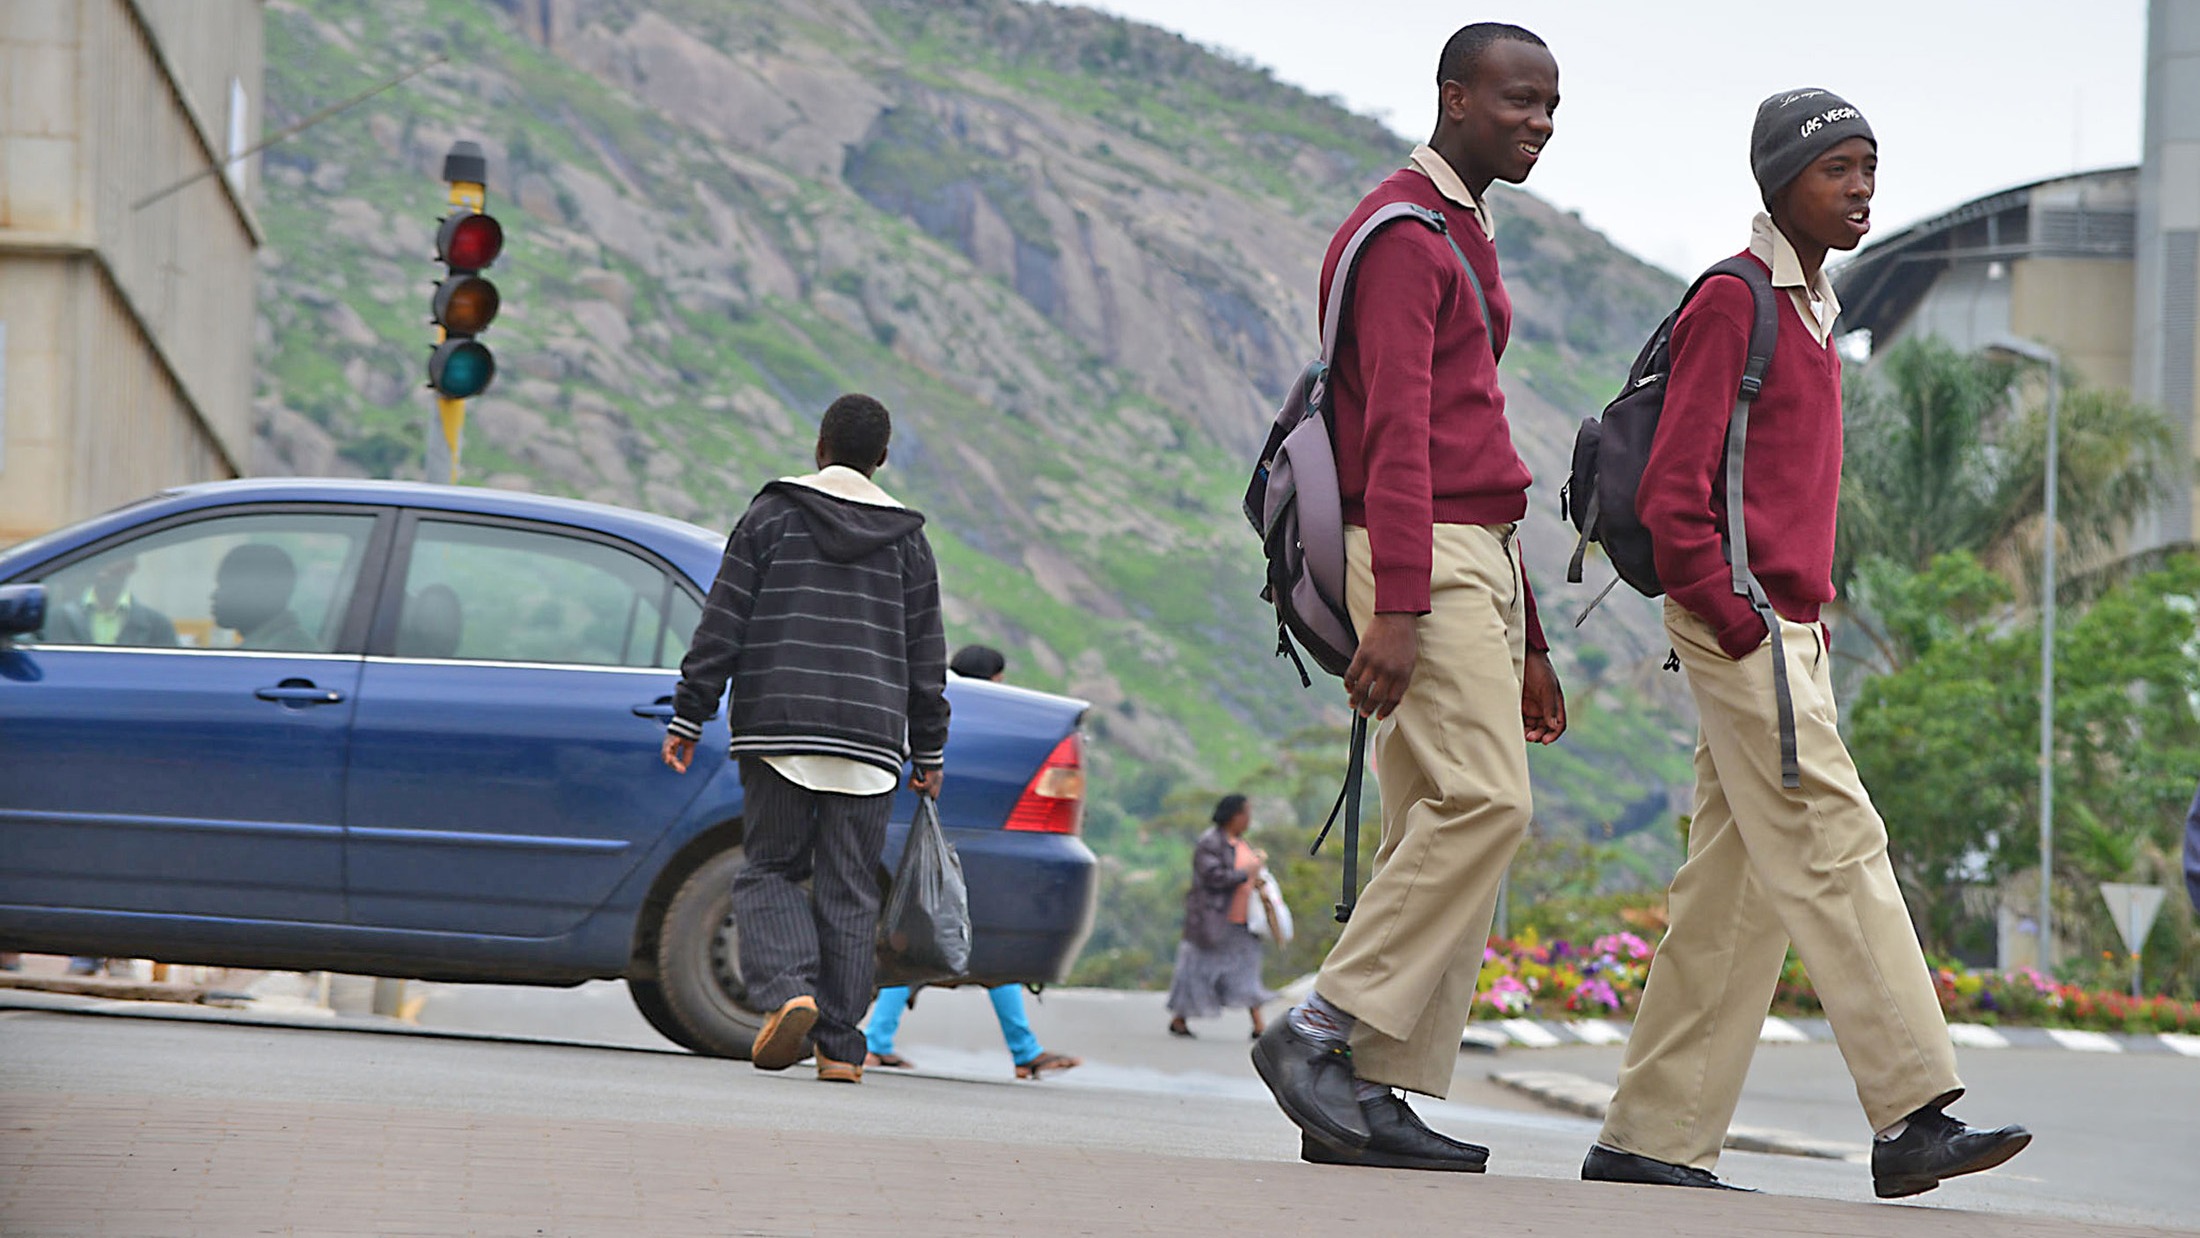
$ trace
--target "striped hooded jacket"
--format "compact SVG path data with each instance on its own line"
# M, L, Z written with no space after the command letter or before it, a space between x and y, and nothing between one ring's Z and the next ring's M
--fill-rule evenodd
M731 682L730 751L735 758L812 754L846 757L897 773L906 758L924 771L941 767L950 711L944 693L946 658L936 567L920 514L899 506L852 470L836 466L810 479L780 479L764 486L733 530L701 620L683 662L670 732L693 740ZM843 497L854 492L880 501Z

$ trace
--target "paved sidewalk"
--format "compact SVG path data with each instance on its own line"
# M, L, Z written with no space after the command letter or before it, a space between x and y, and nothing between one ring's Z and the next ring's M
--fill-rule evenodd
M988 1235L1179 1234L1212 1226L1261 1235L1314 1234L1367 1225L1402 1234L1476 1233L1640 1238L1644 1235L2043 1238L2169 1234L2164 1230L1776 1196L1737 1196L1503 1176L1477 1178L987 1142L919 1131L891 1136L413 1110L360 1104L185 1100L136 1096L0 1092L0 1233L27 1238L46 1235L561 1235Z

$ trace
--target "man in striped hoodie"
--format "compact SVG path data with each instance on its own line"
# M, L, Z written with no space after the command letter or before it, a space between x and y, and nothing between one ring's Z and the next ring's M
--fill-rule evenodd
M769 482L737 523L686 658L663 748L664 763L684 774L702 729L731 683L730 746L743 780L746 866L734 880L732 898L748 1005L767 1014L751 1053L754 1066L777 1071L802 1060L813 1037L820 1080L859 1083L866 1049L861 1021L873 995L877 881L889 809L904 760L915 766L910 785L921 794L938 795L950 709L944 695L946 659L936 568L920 514L901 505L871 479L886 459L892 424L886 408L869 396L849 393L834 401L824 415L815 453L818 473Z

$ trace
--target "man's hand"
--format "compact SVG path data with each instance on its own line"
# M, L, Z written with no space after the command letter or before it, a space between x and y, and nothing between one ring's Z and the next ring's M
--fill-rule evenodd
M1526 656L1523 672L1522 711L1525 738L1529 743L1548 744L1556 741L1565 731L1567 724L1563 690L1546 651L1530 651Z
M696 747L695 742L667 732L661 750L663 763L683 775L690 767Z
M935 800L938 798L944 782L944 771L940 769L927 770L912 770L909 786L912 790Z
M1403 612L1377 613L1360 636L1356 653L1343 679L1352 708L1363 716L1386 719L1404 697L1418 661L1417 615Z

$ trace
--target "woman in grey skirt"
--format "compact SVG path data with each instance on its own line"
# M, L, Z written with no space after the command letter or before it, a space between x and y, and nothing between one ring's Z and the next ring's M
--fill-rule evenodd
M1220 799L1212 816L1214 826L1195 843L1180 946L1167 1006L1173 1017L1168 1029L1172 1035L1192 1037L1187 1018L1211 1018L1232 1005L1249 1009L1254 1039L1265 1029L1261 1006L1275 996L1261 984L1262 943L1247 927L1249 903L1263 874L1265 855L1242 841L1252 821L1245 795L1232 793Z

